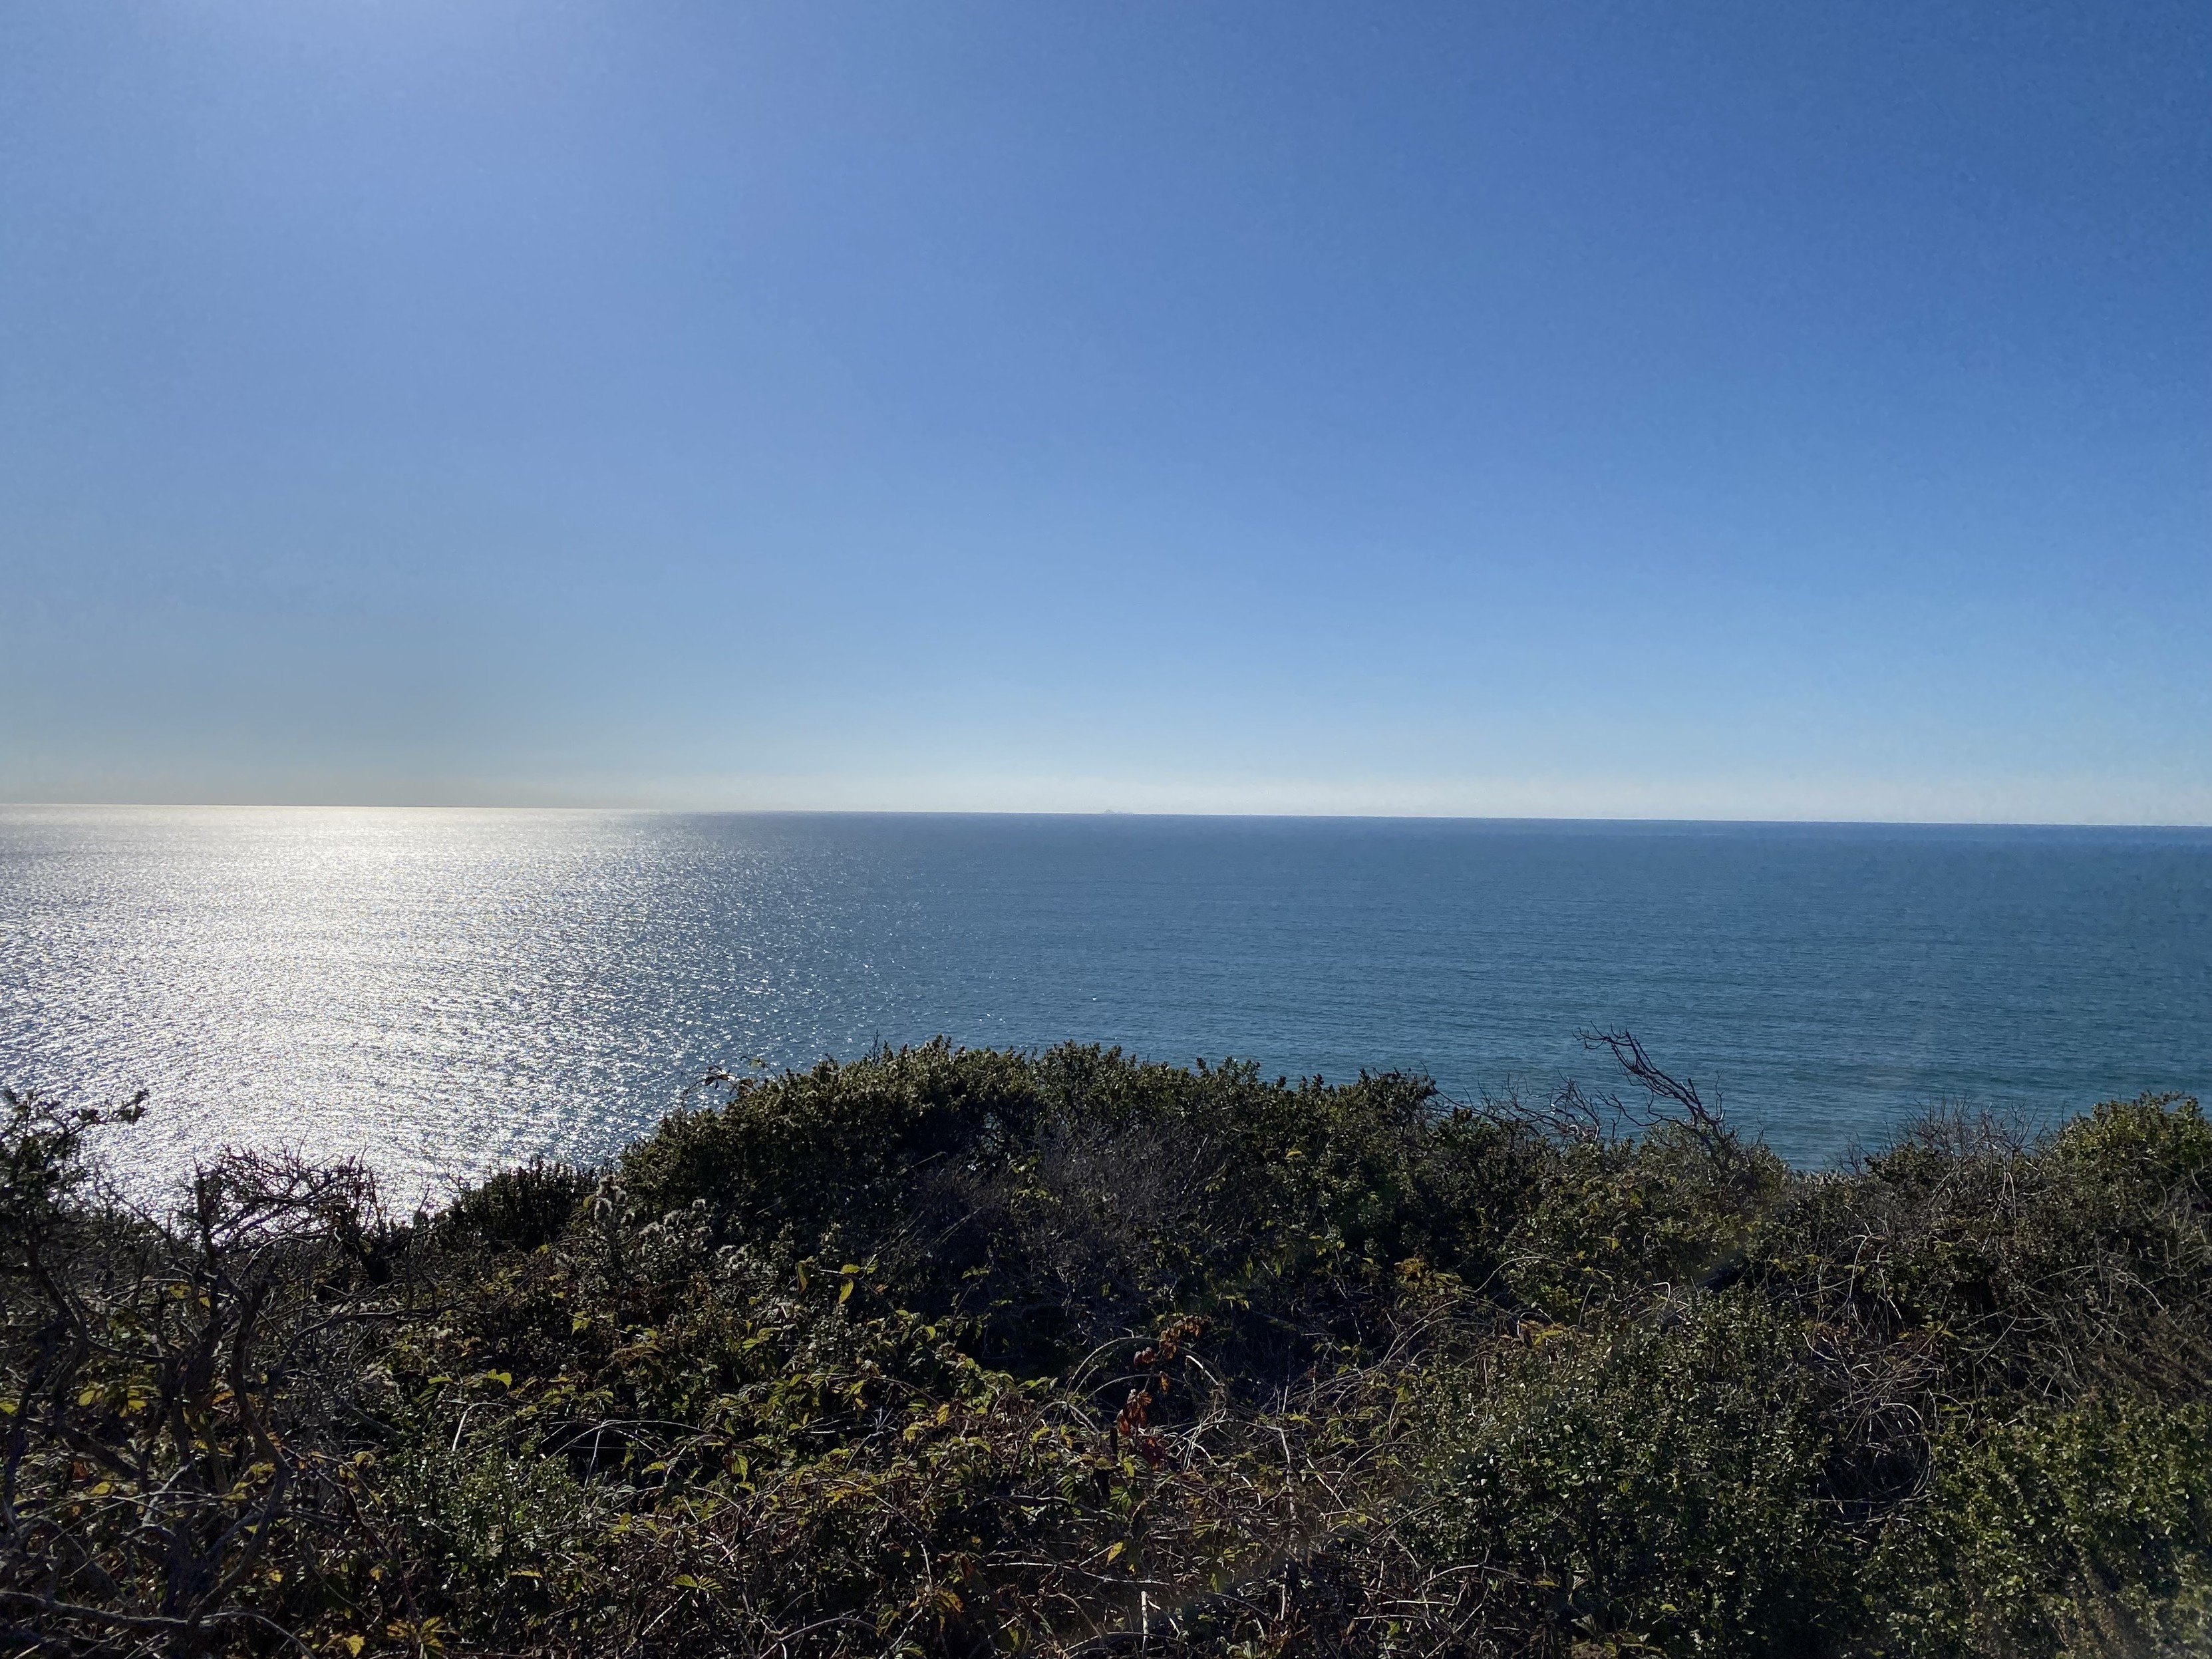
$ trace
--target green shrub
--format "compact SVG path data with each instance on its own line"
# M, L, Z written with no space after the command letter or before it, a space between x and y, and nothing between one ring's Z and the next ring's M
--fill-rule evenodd
M415 1594L447 1607L461 1601L489 1601L477 1615L502 1628L549 1610L550 1598L577 1587L578 1555L599 1527L609 1494L580 1483L565 1459L544 1455L544 1447L526 1441L510 1449L494 1438L468 1439L455 1446L404 1443L384 1458L376 1471L379 1518L389 1525L407 1560L428 1565L436 1573L413 1587Z
M1936 1440L1929 1492L1886 1535L1874 1568L1890 1649L1912 1655L2168 1653L2212 1651L2212 1408L2201 1402L2100 1404L1977 1427L1962 1419Z
M1030 1055L928 1045L725 1086L596 1172L541 1164L491 1176L422 1225L386 1217L363 1171L234 1155L197 1173L171 1217L116 1206L88 1174L101 1118L10 1097L0 1152L0 1655L781 1656L782 1659L1136 1651L1339 1659L1522 1654L2138 1655L2212 1645L2212 1131L2190 1101L2111 1103L2040 1139L1962 1115L1931 1117L1853 1170L1800 1173L1735 1136L1624 1038L1607 1043L1664 1115L1455 1106L1419 1077L1268 1080L1249 1066L1164 1067L1082 1045Z
M1741 1296L1692 1297L1650 1320L1613 1330L1536 1328L1524 1346L1490 1353L1483 1365L1441 1374L1417 1532L1427 1555L1439 1563L1467 1563L1480 1577L1486 1616L1540 1650L1593 1644L1602 1650L1751 1654L1831 1652L1856 1623L1852 1545L1820 1490L1831 1443L1802 1332Z
M1639 1141L1581 1140L1561 1145L1523 1178L1525 1208L1508 1241L1505 1282L1518 1300L1547 1319L1575 1321L1611 1307L1632 1305L1657 1288L1674 1292L1727 1275L1740 1266L1787 1185L1787 1167L1764 1147L1743 1147L1723 1162L1694 1137L1665 1124Z
M978 1339L996 1360L1026 1376L1048 1376L1114 1335L1184 1314L1204 1314L1276 1381L1312 1361L1315 1340L1368 1339L1361 1314L1401 1261L1415 1258L1480 1281L1493 1276L1540 1146L1524 1127L1442 1109L1427 1080L1386 1073L1333 1088L1316 1080L1267 1082L1249 1065L1179 1068L1135 1062L1114 1051L1071 1045L1037 1057L954 1048L942 1042L765 1081L737 1081L719 1106L680 1112L624 1155L618 1174L624 1200L648 1216L702 1205L716 1239L808 1257L866 1257L907 1306L977 1321Z
M1855 1330L1868 1342L1923 1346L1938 1360L1954 1395L2079 1399L2100 1391L2181 1397L2212 1372L2212 1177L2206 1158L2212 1132L2192 1100L2154 1097L2102 1106L2038 1144L1990 1120L1942 1114L1920 1122L1850 1178L1802 1179L1776 1224L1762 1232L1754 1265L1772 1293L1796 1298L1812 1316Z
M582 1169L541 1159L528 1164L495 1173L476 1186L464 1189L437 1217L437 1234L451 1247L465 1249L488 1246L532 1249L560 1237L598 1182L595 1175Z

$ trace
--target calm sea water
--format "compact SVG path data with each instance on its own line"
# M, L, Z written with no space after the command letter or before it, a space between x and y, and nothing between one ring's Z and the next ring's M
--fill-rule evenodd
M1605 1078L1576 1032L1627 1026L1797 1161L1819 1162L1880 1138L1917 1105L1959 1099L2046 1118L2150 1088L2212 1092L2212 831L1415 821L0 808L0 1079L91 1099L146 1086L156 1109L129 1147L129 1167L149 1180L226 1141L368 1154L404 1193L540 1152L593 1158L651 1125L687 1081L714 1065L793 1065L945 1033L963 1042L1032 1046L1081 1037L1176 1061L1237 1055L1291 1074L1418 1066L1461 1096Z

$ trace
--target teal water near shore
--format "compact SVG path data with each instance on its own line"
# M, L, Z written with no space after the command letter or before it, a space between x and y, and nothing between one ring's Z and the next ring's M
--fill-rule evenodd
M788 1065L931 1036L1017 1047L1089 1039L1175 1061L1249 1056L1272 1074L1421 1067L1462 1097L1605 1078L1575 1033L1627 1026L1796 1161L1819 1163L1876 1139L1917 1106L1955 1100L2047 1120L2115 1094L2212 1088L2212 830L1804 825L337 810L0 808L0 1080L89 1098L150 1087L156 1109L134 1143L137 1168L158 1173L225 1141L365 1154L404 1187L541 1152L595 1158L643 1129L710 1066Z

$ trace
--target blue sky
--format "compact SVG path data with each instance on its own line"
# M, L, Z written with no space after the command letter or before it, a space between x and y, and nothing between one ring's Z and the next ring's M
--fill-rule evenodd
M493 3L391 0L112 6L20 0L0 13L0 798L2212 822L2212 12L2202 6Z

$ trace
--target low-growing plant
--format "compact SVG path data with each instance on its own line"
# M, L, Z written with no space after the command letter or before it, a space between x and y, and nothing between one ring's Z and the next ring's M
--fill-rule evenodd
M1689 1292L1613 1328L1534 1324L1522 1343L1488 1349L1466 1367L1439 1366L1417 1534L1434 1560L1464 1565L1488 1626L1531 1650L1815 1655L1837 1650L1860 1623L1853 1535L1822 1487L1840 1428L1806 1333L1753 1295Z
M386 1214L366 1174L234 1153L199 1169L168 1207L136 1207L96 1177L106 1115L12 1095L0 1161L0 1655L637 1656L1558 1654L2113 1655L2200 1650L2212 1636L2212 1133L2192 1101L2112 1103L2040 1138L1958 1114L1934 1115L1850 1170L1791 1171L1620 1033L1592 1040L1624 1069L1626 1096L1567 1088L1544 1103L1447 1101L1420 1077L1269 1079L1248 1064L1168 1067L1083 1045L1029 1054L931 1044L778 1076L720 1077L606 1170L540 1164L495 1175L417 1220Z

